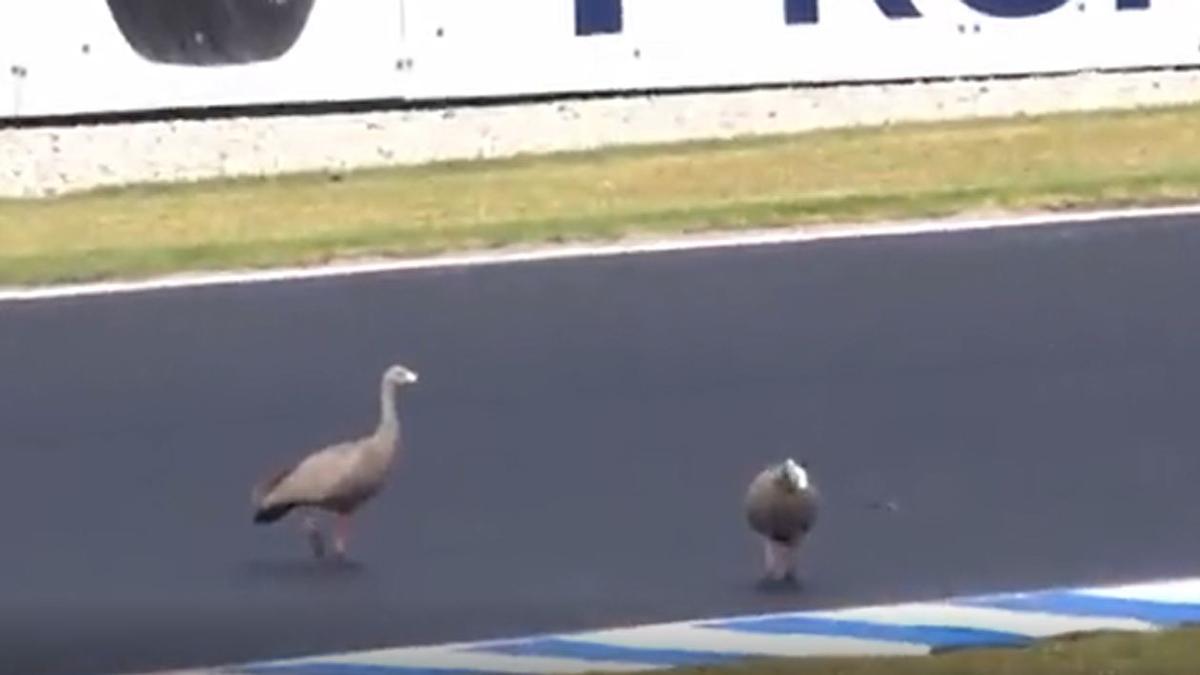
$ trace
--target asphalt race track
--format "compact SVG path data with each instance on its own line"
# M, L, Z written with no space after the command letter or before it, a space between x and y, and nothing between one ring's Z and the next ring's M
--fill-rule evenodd
M1180 219L1124 222L439 270L0 305L0 656L12 674L128 672L384 646L477 639L638 622L930 598L943 595L1196 574L1200 564L1200 411L1200 226ZM355 524L351 565L310 563L295 523L265 529L250 524L250 484L301 450L372 429L378 414L378 377L392 360L415 367L422 379L400 402L409 449L390 486ZM741 521L741 494L754 471L785 455L808 458L826 498L806 561L807 586L796 594L756 590L760 550Z

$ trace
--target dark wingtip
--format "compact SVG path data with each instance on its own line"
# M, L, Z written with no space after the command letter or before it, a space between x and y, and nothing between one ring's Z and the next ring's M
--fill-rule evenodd
M267 524L275 522L284 516L292 509L294 505L288 504L283 504L256 510L253 517L254 524Z

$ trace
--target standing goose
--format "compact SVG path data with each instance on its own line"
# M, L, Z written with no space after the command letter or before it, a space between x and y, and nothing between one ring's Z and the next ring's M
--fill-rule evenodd
M764 540L764 553L767 579L774 581L795 581L796 550L814 526L818 511L818 493L810 482L806 466L789 458L760 472L752 481L746 494L745 507L746 518L752 530Z
M393 365L384 372L381 384L381 415L375 432L369 436L335 444L316 450L291 467L270 477L253 489L254 522L260 524L274 523L299 506L335 513L335 548L339 556L345 556L350 516L381 489L397 451L402 445L400 422L396 412L396 388L417 382L418 374L401 365ZM324 544L314 515L310 512L302 523L317 557L324 556Z

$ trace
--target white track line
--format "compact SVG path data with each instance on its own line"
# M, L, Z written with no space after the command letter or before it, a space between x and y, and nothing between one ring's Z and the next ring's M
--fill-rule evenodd
M1141 220L1167 217L1200 216L1200 203L1174 206L1050 213L973 219L939 219L916 221L892 221L842 226L826 225L705 235L689 235L645 241L629 241L610 244L552 246L506 252L481 252L419 258L260 270L186 274L145 280L104 282L27 288L0 288L0 303L115 294L222 285L233 285L353 276L412 270L497 265L591 257L600 257L784 244L836 239L897 236L1047 225L1060 225L1123 219Z
M427 669L472 670L494 673L516 673L522 675L540 673L552 675L598 671L605 672L642 672L663 667L648 663L576 659L559 657L459 651L437 647L394 650L374 650L367 652L346 654L333 659L319 658L278 662L285 665L326 664L332 662L346 666L389 666L408 669Z
M1154 625L1145 621L1123 618L1063 616L1029 610L1020 611L994 608L950 605L945 603L925 602L811 612L807 615L826 618L860 620L875 623L901 625L950 625L956 627L1009 632L1034 638L1043 638L1057 635L1111 630L1116 631L1148 631L1154 629ZM1175 600L1170 595L1163 595L1170 600Z
M876 640L851 636L792 634L758 634L677 623L602 630L565 636L576 642L635 648L755 654L759 656L788 657L893 656L912 656L929 654L929 648L925 645L894 640Z
M1132 584L1116 587L1109 587L1083 591L1084 593L1099 596L1135 600L1165 602L1182 602L1200 604L1200 579L1185 579L1181 580L1160 581Z

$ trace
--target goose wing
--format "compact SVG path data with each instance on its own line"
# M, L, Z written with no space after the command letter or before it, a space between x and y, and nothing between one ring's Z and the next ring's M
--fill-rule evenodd
M345 483L347 477L353 474L358 463L359 442L346 442L329 446L310 454L292 467L274 474L255 489L254 498L256 505L261 508L291 503L304 504L318 503L337 496L339 487Z

